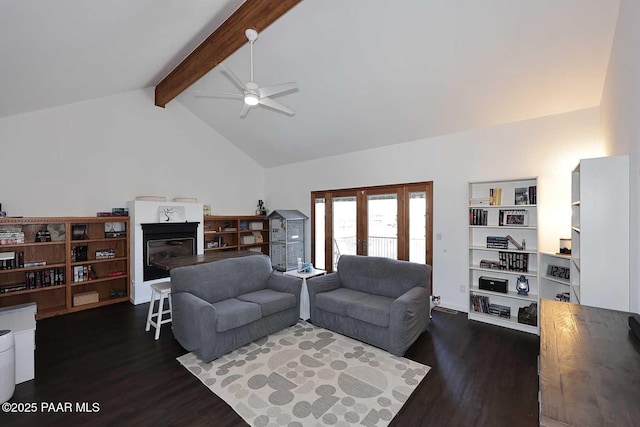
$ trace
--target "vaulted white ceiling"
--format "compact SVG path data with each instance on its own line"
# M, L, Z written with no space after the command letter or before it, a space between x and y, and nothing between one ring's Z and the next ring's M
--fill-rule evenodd
M179 102L265 167L360 150L596 106L600 103L619 4L617 0L304 0L260 34L255 46L255 81L263 86L296 80L300 90L274 98L297 111L293 117L262 107L253 108L245 118L239 118L241 100L197 98L187 90L172 102ZM74 0L38 1L0 0L0 117L154 85L240 5L243 1L179 0ZM217 67L190 88L232 92L237 90ZM249 49L247 44L223 62L243 79L249 80Z

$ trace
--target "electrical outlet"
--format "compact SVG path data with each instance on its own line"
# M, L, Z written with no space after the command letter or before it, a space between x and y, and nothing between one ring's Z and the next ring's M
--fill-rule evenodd
M466 291L466 287L463 283L461 286L460 284L460 293L465 293Z

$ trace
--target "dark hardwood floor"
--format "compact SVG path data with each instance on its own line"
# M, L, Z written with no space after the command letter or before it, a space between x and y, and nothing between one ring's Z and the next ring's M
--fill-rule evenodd
M187 352L173 339L169 325L164 325L159 341L154 341L152 332L144 332L148 304L136 306L124 303L37 321L36 379L17 386L11 402L37 403L37 413L8 414L0 411L0 426L246 426L240 417L177 362L175 358ZM434 311L432 326L407 352L406 357L430 365L432 369L391 424L395 426L538 426L537 392L538 388L537 365L539 337L467 320L465 312L457 315ZM99 413L75 413L76 402L99 403ZM74 412L41 412L42 405L60 404L57 409L63 408L65 402L72 402Z

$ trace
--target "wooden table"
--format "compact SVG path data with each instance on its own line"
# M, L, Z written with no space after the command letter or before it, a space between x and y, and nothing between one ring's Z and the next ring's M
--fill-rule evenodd
M189 266L217 261L225 259L256 255L263 255L259 252L245 251L217 251L215 252L209 252L202 255L195 255L180 257L174 257L162 260L153 261L152 264L156 267L168 271L177 267Z
M628 322L629 313L548 300L541 300L540 372L540 425L549 427L562 426L640 426L640 345L630 333Z

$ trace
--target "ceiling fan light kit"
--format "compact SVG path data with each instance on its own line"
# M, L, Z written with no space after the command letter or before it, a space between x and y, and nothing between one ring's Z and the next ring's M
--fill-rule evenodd
M250 43L251 56L250 59L250 81L245 82L223 64L221 64L221 72L231 79L234 84L242 91L242 94L235 94L207 91L194 91L195 96L200 97L209 97L217 95L232 95L242 97L244 101L240 114L241 117L245 117L251 107L258 105L262 105L270 108L293 116L296 113L291 109L271 99L270 96L279 94L297 89L297 83L291 82L264 87L260 87L254 80L253 59L253 46L258 37L258 32L252 29L247 29L244 34Z

